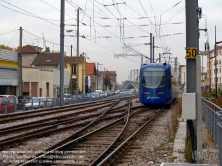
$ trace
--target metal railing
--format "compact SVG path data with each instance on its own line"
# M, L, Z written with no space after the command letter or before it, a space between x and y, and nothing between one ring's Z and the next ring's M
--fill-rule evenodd
M210 131L215 143L219 150L218 156L219 164L220 165L222 166L222 108L219 107L215 104L211 102L211 101L204 98L202 98L202 107L203 117L206 124Z

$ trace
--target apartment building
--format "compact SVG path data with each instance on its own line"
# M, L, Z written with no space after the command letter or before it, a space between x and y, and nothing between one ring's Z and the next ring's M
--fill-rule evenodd
M222 57L222 46L217 46L216 49L216 59L215 56L215 49L211 50L209 55L207 55L207 84L206 86L208 91L211 87L211 89L215 89L216 85L216 78L217 80L217 87L218 89L222 89ZM216 77L217 74L217 79Z

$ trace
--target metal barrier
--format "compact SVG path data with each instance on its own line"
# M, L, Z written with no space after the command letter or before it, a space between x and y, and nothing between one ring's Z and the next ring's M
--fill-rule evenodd
M218 129L218 138L220 138L220 140L218 140L219 153L218 157L219 161L219 165L221 166L222 164L222 122L219 122L217 123ZM222 121L222 117L221 120Z
M210 131L215 143L219 150L218 157L219 161L219 165L221 165L222 166L222 108L219 107L215 104L210 101L203 98L202 101L202 109L204 120L206 124Z
M35 97L32 99L20 99L18 103L14 105L14 108L12 112L8 112L8 105L6 101L4 108L5 109L1 112L4 114L8 114L8 113L25 111L30 110L42 108L49 108L53 107L60 106L60 99L58 98L47 98L39 97ZM82 97L78 99L78 103L74 98L72 98L65 100L64 101L64 105L75 104L86 102L88 102L100 100L106 100L120 98L128 96L136 95L137 94L120 93L118 94L106 96L101 96L97 98L90 98ZM16 102L15 100L14 102ZM33 101L34 100L36 101Z

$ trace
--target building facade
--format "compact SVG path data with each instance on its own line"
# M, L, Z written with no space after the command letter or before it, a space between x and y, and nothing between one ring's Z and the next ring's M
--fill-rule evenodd
M18 90L19 72L19 71L18 52L2 49L0 49L0 94L7 94L16 95L17 97L18 93L19 89Z
M83 93L83 95L86 91L86 87L85 83L86 77L85 79L86 75L85 73L86 67L86 60L85 56L79 56L78 58L75 56L66 56L64 57L65 67L65 71L69 72L69 78L71 83L72 80L72 86L76 85L76 78L78 82L79 93ZM70 94L74 94L76 93L75 91L76 87L72 87L72 92L70 89ZM78 79L77 76L77 64L78 66Z
M207 90L214 89L215 89L216 85L216 78L217 80L217 87L218 89L222 89L222 57L222 46L217 46L216 50L216 60L215 57L215 49L211 50L209 55L207 55L207 87L206 85ZM216 76L217 74L217 78Z
M88 93L95 92L95 91L97 87L97 80L96 71L96 67L94 62L90 63L86 63L85 69L86 79L89 82L86 85L87 89L86 87L86 93Z

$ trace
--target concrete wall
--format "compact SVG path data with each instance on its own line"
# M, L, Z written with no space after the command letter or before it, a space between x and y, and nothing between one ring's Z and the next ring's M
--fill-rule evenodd
M36 68L23 68L22 75L23 73L23 82L29 82L30 84L30 95L32 95L31 92L31 82L37 82L38 84L37 95L38 93L37 97L39 97L39 89L42 88L42 96L45 97L46 97L46 84L48 81L49 85L49 97L53 97L53 75L53 71L42 71Z

